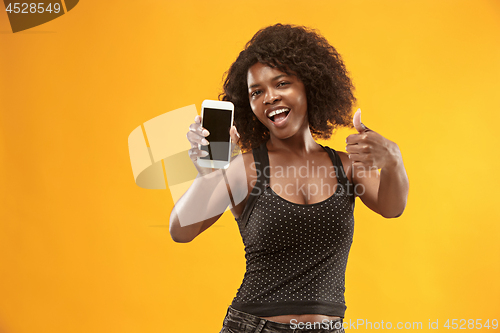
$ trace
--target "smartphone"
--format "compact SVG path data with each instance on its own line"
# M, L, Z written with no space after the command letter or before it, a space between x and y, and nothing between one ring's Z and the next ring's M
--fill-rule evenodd
M209 131L210 135L205 138L210 142L207 146L200 145L200 149L208 152L208 155L204 157L198 157L198 163L201 167L205 167L223 169L227 168L229 165L231 154L231 140L229 132L233 123L234 115L234 106L232 102L225 101L205 100L202 103L202 126Z

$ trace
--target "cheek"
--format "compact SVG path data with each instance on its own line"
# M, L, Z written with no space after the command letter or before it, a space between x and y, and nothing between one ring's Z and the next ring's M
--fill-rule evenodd
M302 107L306 109L307 109L307 98L305 94L304 92L304 94L300 94L300 95L297 99L298 104Z
M250 97L248 98L249 104L253 112L255 113L256 109L257 109L258 105L255 99Z
M251 111L252 109L252 113L256 118L257 116L257 115L255 107L252 103L250 103Z
M298 90L296 96L297 100L298 101L296 102L302 106L307 107L307 96L305 87L302 85Z
M250 101L250 107L252 111L253 114L258 118L262 116L263 112L263 111L258 103Z
M306 106L307 104L307 99L305 95L301 96L299 99L299 103L300 101L301 105Z
M256 121L263 123L262 122L261 118L260 120L261 115L259 113L257 109L256 111L255 104L254 106L251 102L250 104L252 112L252 115L255 117Z
M255 114L256 110L256 106L255 103L250 100L249 103L251 109L254 114Z

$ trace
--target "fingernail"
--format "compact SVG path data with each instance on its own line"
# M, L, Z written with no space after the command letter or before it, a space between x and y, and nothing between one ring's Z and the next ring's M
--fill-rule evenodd
M203 145L209 145L209 143L206 139L202 139L201 141Z
M203 136L208 136L210 134L208 130L204 129L202 132Z
M207 151L203 150L202 150L200 155L203 157L210 155L209 154Z

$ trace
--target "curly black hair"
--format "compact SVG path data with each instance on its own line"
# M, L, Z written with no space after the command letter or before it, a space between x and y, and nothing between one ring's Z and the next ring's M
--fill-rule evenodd
M250 67L259 62L287 73L296 75L304 84L306 92L308 116L311 134L316 138L327 139L331 137L333 130L340 126L351 127L351 109L356 100L353 94L354 87L343 62L340 56L334 47L330 45L326 39L314 30L301 26L277 24L262 29L255 34L226 73L222 92L219 97L226 101L231 101L235 107L235 124L240 134L239 146L244 151L248 151L258 146L269 139L269 131L255 116L250 106L247 83L247 74Z

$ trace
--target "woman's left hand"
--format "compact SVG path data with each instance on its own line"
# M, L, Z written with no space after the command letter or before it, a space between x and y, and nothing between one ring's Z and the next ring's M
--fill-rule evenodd
M358 133L356 134L349 135L346 140L347 145L346 150L352 163L353 167L360 167L382 169L386 167L393 167L398 165L400 161L402 161L401 153L397 144L387 139L381 135L365 126L361 121L361 110L358 109L353 118L353 123Z
M361 111L358 109L353 118L353 123L358 133L349 135L346 140L347 144L346 148L352 165L352 179L355 185L355 192L368 207L374 211L387 218L399 217L405 209L409 189L409 185L400 150L397 144L387 139L373 130L369 129L361 123ZM381 169L380 174L378 169Z

